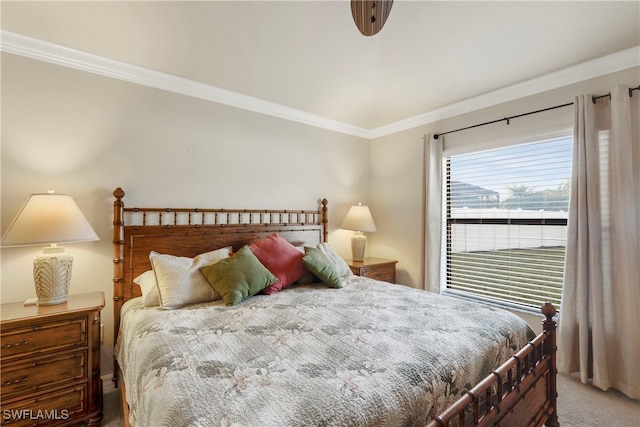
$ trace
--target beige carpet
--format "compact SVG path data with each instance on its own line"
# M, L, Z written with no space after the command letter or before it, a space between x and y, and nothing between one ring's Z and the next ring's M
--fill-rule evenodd
M559 375L557 383L558 387L558 410L560 425L566 427L640 427L640 403L636 400L632 400L615 390L609 390L605 392L595 387L582 384L577 375Z
M576 376L559 375L558 380L558 409L560 425L564 427L640 427L640 402L629 399L615 390L604 392L594 387L581 384ZM119 427L123 426L119 390L113 390L104 394L104 417L102 427Z
M104 382L105 385L110 388L110 392L105 390L103 397L103 419L100 427L120 427L124 425L123 420L122 408L120 400L120 389L113 389L111 385L111 381L108 381L108 385Z

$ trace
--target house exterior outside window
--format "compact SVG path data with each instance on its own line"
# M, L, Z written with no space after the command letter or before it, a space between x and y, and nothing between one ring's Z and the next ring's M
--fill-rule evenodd
M446 248L443 252L443 283L446 283L445 293L493 302L521 309L537 309L545 302L550 302L559 307L562 290L569 198L569 185L571 173L571 137L445 157L443 167L443 213Z

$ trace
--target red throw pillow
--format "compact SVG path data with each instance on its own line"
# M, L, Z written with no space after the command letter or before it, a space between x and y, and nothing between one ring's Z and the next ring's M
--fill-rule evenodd
M262 292L268 295L276 293L285 287L294 283L308 272L302 261L304 254L297 250L293 245L282 238L276 232L273 235L249 245L251 251L258 259L278 280L273 284L265 288Z

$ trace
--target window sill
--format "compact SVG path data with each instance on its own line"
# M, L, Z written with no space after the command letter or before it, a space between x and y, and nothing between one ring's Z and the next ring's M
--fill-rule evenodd
M541 315L540 307L527 306L515 303L487 298L483 298L482 296L449 290L445 290L442 294L448 296L467 300L511 311L516 311L532 315ZM555 308L559 311L559 310L558 307Z

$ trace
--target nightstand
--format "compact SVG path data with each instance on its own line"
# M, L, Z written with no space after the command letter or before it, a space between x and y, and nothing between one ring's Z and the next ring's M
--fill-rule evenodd
M358 261L348 260L346 261L353 273L357 275L391 283L395 283L396 277L396 266L397 260L382 259L380 258L365 257L363 261Z
M0 361L2 369L2 379L0 383L0 402L2 409L2 423L14 426L33 425L64 426L85 423L89 426L99 426L102 419L103 404L102 395L102 382L100 376L100 312L105 303L103 291L69 296L67 303L45 306L24 306L22 302L0 305Z

